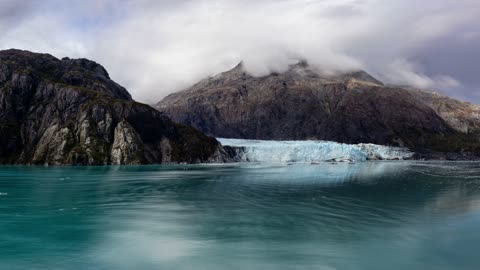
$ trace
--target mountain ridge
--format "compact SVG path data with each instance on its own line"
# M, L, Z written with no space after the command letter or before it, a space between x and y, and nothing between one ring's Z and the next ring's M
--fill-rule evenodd
M167 96L155 106L175 121L193 126L214 137L271 140L304 140L309 139L328 140L346 143L373 143L377 144L409 147L423 153L431 151L449 152L455 147L442 147L443 141L450 146L455 143L453 138L462 137L468 144L457 143L458 147L452 151L469 155L478 151L478 137L473 135L479 131L480 117L463 110L464 102L429 96L428 92L420 92L401 87L387 86L364 71L355 71L343 74L321 75L310 67L307 62L301 62L282 73L274 73L264 76L255 77L249 74L239 65L230 70L200 81L187 89ZM474 104L469 111L477 111Z

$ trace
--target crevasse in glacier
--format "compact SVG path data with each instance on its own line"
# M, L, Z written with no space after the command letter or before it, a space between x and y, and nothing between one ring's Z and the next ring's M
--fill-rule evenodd
M245 162L319 162L332 160L343 161L349 160L354 161L407 159L412 157L413 153L406 148L394 147L371 144L346 144L328 141L273 141L255 140L233 139L218 138L222 145L234 147L237 152L239 160Z

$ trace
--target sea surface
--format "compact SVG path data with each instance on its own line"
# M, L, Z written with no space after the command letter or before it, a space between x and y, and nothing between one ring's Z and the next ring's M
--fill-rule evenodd
M19 269L180 269L230 270L241 269L324 269L407 270L480 269L480 164L471 162L397 162L385 162L298 164L259 164L75 167L36 167L12 166L0 167L0 269L14 270Z

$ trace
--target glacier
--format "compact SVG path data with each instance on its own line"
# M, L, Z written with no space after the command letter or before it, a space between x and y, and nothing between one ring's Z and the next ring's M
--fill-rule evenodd
M301 162L308 163L331 161L352 161L383 160L399 160L410 159L415 154L406 148L387 146L372 144L347 144L328 141L276 141L256 140L236 139L216 138L222 145L232 147L236 152L238 161L243 162Z

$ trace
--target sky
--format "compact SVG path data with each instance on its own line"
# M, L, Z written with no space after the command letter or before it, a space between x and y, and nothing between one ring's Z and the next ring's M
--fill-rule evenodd
M327 72L341 72L363 69L386 83L409 85L439 92L464 100L480 104L480 1L475 0L234 0L16 0L0 0L0 49L14 48L52 54L57 57L88 58L105 66L113 80L126 87L137 101L153 104L170 93L184 89L201 79L232 68L242 59L249 74L261 76L273 71L280 72L304 58L313 66Z

